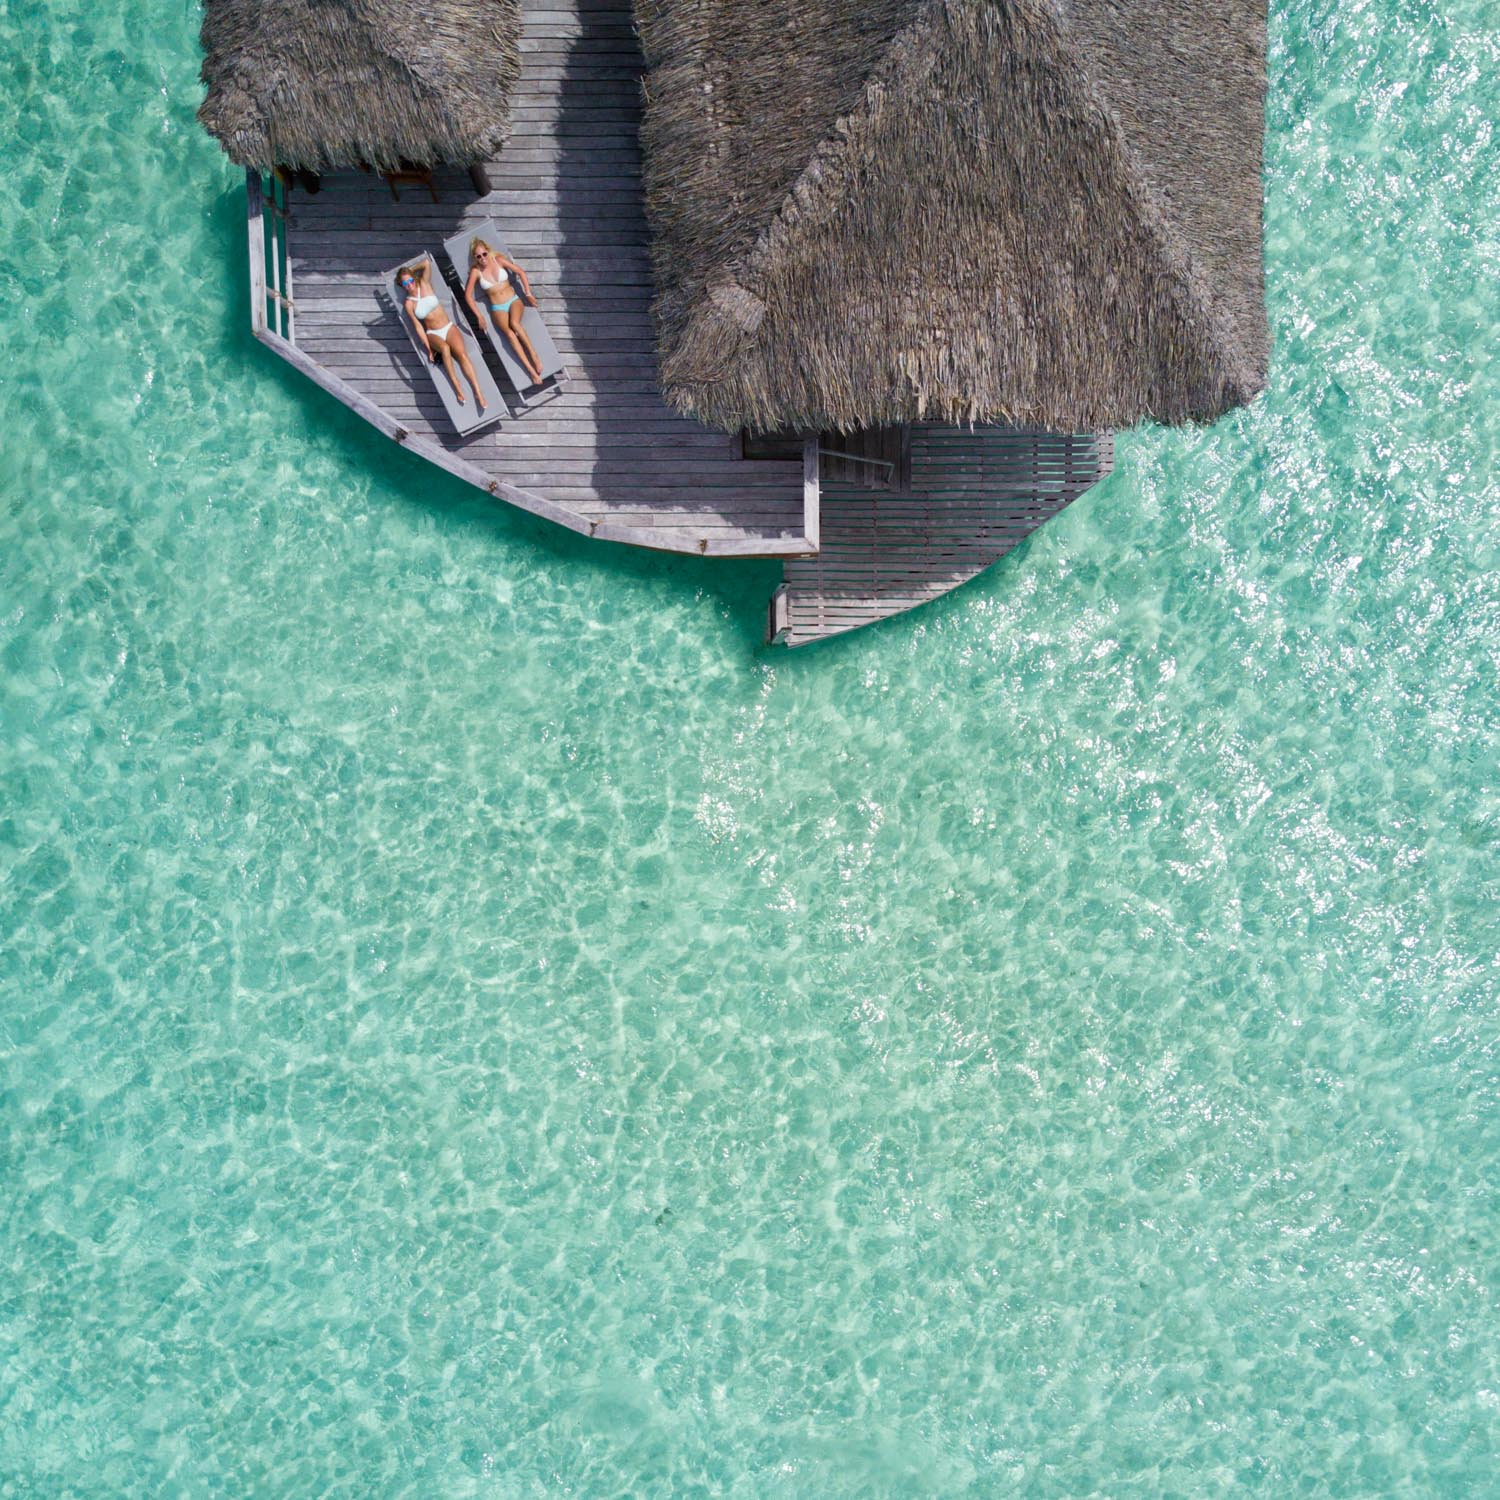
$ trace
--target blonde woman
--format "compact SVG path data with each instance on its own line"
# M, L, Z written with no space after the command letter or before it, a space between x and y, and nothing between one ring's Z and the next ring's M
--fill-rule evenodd
M397 271L396 281L403 295L406 314L410 317L423 347L433 363L442 363L460 404L466 400L455 366L456 360L474 393L481 413L488 408L460 331L449 317L431 283L429 262L425 259Z
M486 300L495 329L503 333L535 383L540 383L542 376L540 361L523 325L525 304L536 304L526 273L517 263L496 251L483 239L476 237L470 242L470 269L465 288L465 299L480 328L485 327L485 315L475 301L476 284Z

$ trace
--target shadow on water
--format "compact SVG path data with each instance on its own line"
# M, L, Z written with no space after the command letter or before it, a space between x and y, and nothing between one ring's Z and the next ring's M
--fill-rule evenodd
M250 326L250 288L245 226L246 202L243 187L237 183L220 195L212 209L217 243L222 244L228 292L219 327L221 356L227 368L248 368L254 383L275 389L342 453L354 472L378 475L388 495L434 518L450 519L481 532L497 551L496 567L505 566L501 548L528 547L558 571L577 575L585 595L615 590L650 589L664 579L681 596L703 595L718 602L728 616L728 631L746 656L761 646L764 600L779 573L775 565L754 561L717 561L679 554L666 554L584 537L487 496L391 441L256 340ZM288 423L288 445L296 443L295 423Z

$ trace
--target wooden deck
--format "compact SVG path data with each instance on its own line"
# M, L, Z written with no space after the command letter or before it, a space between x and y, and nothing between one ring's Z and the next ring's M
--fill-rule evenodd
M917 425L910 430L910 482L899 494L824 484L821 497L821 545L817 556L785 563L783 587L772 603L771 635L789 645L799 645L860 627L923 604L963 584L1003 556L1113 468L1112 434L1061 435L994 427L969 429L933 425Z
M650 309L652 288L637 146L642 65L627 0L526 0L510 140L486 169L491 190L481 195L464 169L439 169L436 203L423 187L402 185L399 202L380 178L358 172L329 176L315 195L293 188L281 206L264 200L259 176L248 179L252 322L261 341L394 440L491 495L583 534L662 550L786 559L784 582L771 603L771 636L790 645L802 644L913 608L976 576L1110 469L1112 437L918 426L904 435L902 483L883 493L832 483L820 494L819 438L808 439L801 461L742 459L739 440L671 413L660 396ZM527 270L567 371L560 389L526 408L513 402L500 422L466 439L455 436L427 369L415 354L388 298L385 272L423 250L441 257L442 240L490 218L504 224L508 249ZM485 342L469 328L471 355L500 370ZM842 460L829 460L829 475L859 473Z
M462 168L437 171L438 203L420 186L401 186L399 203L381 179L357 172L327 177L315 196L293 188L287 202L286 242L293 301L292 339L298 351L387 414L393 422L501 486L506 498L558 520L562 511L583 531L638 544L692 552L785 556L808 550L803 464L741 460L737 439L671 413L660 396L650 315L651 283L637 141L642 65L627 0L541 0L525 6L521 77L512 103L512 138L486 169L493 191L481 198ZM423 248L441 256L441 240L491 217L505 225L510 252L526 268L568 373L559 393L464 441L453 436L439 399L383 296L382 272Z

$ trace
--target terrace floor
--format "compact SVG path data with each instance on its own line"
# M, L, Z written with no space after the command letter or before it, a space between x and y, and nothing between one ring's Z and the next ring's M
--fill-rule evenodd
M651 315L652 279L642 201L639 130L642 63L627 0L523 0L522 71L512 104L510 140L486 169L491 191L481 195L462 167L435 173L436 202L424 186L402 185L398 200L381 177L355 172L326 176L316 194L293 187L281 212L264 206L258 177L250 180L252 293L258 337L380 429L443 468L510 503L599 538L704 555L783 557L785 581L770 604L770 634L788 645L801 645L902 613L972 579L1110 470L1114 448L1109 434L1052 434L999 427L953 429L924 423L905 431L907 458L900 483L869 490L870 471L835 462L819 486L820 461L744 460L738 439L672 413L660 395ZM512 399L502 420L467 438L456 435L429 371L402 328L387 278L395 265L428 251L446 272L441 242L492 218L502 224L507 248L528 271L543 316L565 362L564 382L528 407ZM466 327L472 356L485 358L503 394L511 391L486 340Z
M401 186L399 202L380 178L356 172L325 177L316 195L293 188L288 197L285 239L295 313L291 333L297 350L401 424L497 482L564 509L580 529L603 528L596 534L688 551L788 555L806 551L802 464L740 459L738 439L673 414L659 395L650 308L651 278L642 202L638 132L642 64L627 0L537 0L524 6L521 77L513 99L511 140L487 168L493 191L481 198L461 168L437 172L438 203L420 186ZM504 224L510 250L530 275L545 320L566 364L566 378L557 394L466 439L454 435L431 381L384 296L383 273L420 250L441 256L441 240L491 217Z

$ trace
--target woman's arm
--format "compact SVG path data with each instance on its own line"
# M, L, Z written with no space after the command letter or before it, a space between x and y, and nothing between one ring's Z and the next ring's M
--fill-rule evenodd
M520 283L524 295L528 301L535 302L527 274L521 266L512 260L504 257L498 257L506 270L515 273Z
M415 313L415 299L407 298L405 304L405 309L417 331L419 339L423 348L430 360L434 357L425 326Z
M476 267L471 269L464 290L465 302L475 318L479 327L484 328L487 323L486 316L476 304L473 294L473 290L479 276L479 271Z

